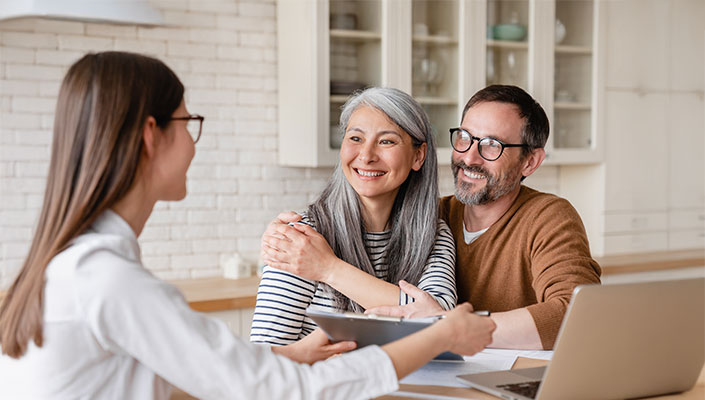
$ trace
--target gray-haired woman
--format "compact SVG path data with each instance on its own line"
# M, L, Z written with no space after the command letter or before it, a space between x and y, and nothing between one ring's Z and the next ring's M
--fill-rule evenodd
M351 97L343 107L340 123L344 136L340 152L340 161L322 194L302 215L282 214L269 226L262 239L262 257L266 264L258 292L251 332L251 341L283 345L299 340L314 330L317 325L304 314L309 305L329 311L351 310L359 312L374 307L415 303L427 315L430 308L439 312L453 308L457 300L454 275L455 252L452 236L446 224L438 218L438 186L435 142L431 126L422 107L408 94L393 88L370 88ZM412 306L407 317L414 315ZM289 223L301 219L301 223Z

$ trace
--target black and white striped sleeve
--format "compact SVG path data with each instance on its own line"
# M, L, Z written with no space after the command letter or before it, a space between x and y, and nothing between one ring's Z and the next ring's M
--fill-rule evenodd
M252 342L284 345L296 342L310 333L316 328L315 324L305 313L306 308L316 301L314 297L317 287L317 282L300 277L296 275L267 265L263 270L263 274L259 284L255 308L251 327L250 338ZM314 228L315 227L305 213L302 213L302 222Z
M419 282L418 287L431 295L441 306L444 310L449 310L455 307L457 302L457 295L455 281L455 260L456 256L455 245L451 231L445 222L439 219L436 238L433 248L425 266L424 272ZM411 303L415 300L401 291L400 304L402 305Z
M312 321L306 317L305 310L312 302L316 289L317 283L269 266L265 266L258 290L251 328L250 337L251 342L265 343L276 345L285 345L298 341L316 328Z

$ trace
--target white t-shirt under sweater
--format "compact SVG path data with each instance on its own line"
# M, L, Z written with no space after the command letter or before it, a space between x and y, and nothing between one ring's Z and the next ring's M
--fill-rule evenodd
M463 224L463 228L464 240L465 244L469 245L473 242L489 229L489 227L475 232L471 232L467 230L464 223Z
M292 343L311 333L318 326L304 312L310 306L326 311L340 311L335 306L333 297L318 283L265 265L259 287L250 336L250 340L254 342L281 345ZM418 287L427 292L447 311L456 306L457 297L455 283L455 247L453 237L446 223L439 219L437 226L437 233L434 245L425 266ZM374 269L377 278L387 281L389 268L385 251L391 236L391 230L380 233L363 233L363 239L367 253ZM413 298L400 291L399 305L413 303ZM305 215L301 221L313 226Z
M374 397L396 390L398 386L395 370L388 355L376 345L311 365L298 364L285 357L272 353L269 346L256 345L234 336L222 322L191 310L181 294L175 287L154 277L141 263L139 244L130 226L116 213L107 211L67 249L53 259L46 270L43 315L44 345L40 348L31 341L25 355L18 360L0 355L0 399L168 399L172 384L200 399L358 399Z

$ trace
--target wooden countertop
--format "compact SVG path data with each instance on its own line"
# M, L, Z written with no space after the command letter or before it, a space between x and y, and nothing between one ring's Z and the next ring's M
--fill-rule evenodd
M240 279L228 279L220 277L178 280L168 281L177 287L184 295L189 304L194 310L204 312L229 310L233 309L252 308L255 306L257 290L260 278L256 276ZM4 298L5 292L0 290L0 302Z
M181 290L192 308L200 312L221 311L234 309L251 308L255 306L257 288L259 283L259 276L233 280L220 277L169 281ZM670 251L595 257L602 268L603 275L640 272L692 267L705 266L705 250ZM0 291L0 302L4 297L5 292Z
M615 255L599 257L594 257L602 268L603 275L642 272L692 267L705 266L705 249L696 249L694 250L668 251Z
M499 398L472 388L453 387L427 386L400 384L399 390L406 392L416 393L419 398L447 398L452 397L461 399L465 398L470 399L495 400ZM694 387L688 391L682 393L652 397L648 399L669 400L698 400L702 399L705 394L705 369L703 369ZM548 361L518 357L512 369L537 367L547 365ZM191 400L197 399L175 387L169 400ZM389 395L378 397L377 400L393 400L403 398L390 393Z
M220 277L195 279L169 281L182 291L192 309L203 312L218 311L233 309L252 308L255 306L256 296L260 278L256 276L240 279L228 279Z

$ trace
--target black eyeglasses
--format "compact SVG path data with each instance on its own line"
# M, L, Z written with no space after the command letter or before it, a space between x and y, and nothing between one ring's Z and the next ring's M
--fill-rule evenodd
M200 115L195 114L184 117L173 117L168 120L184 120L188 122L186 127L189 133L191 134L194 144L197 143L200 138L202 130L202 125L205 117Z
M505 147L517 147L530 148L530 146L526 144L506 144L496 139L490 137L480 138L472 136L471 134L462 128L453 128L449 130L450 132L450 138L451 144L454 150L460 153L465 153L470 149L474 141L478 141L478 151L480 156L487 161L495 161L501 156Z

